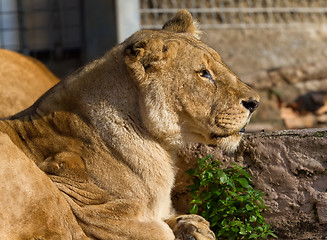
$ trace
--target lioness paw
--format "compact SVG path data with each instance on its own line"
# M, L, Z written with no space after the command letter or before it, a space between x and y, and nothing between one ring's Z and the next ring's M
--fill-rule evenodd
M174 233L175 237L176 240L212 240L216 239L214 233L209 229L210 224L202 217L197 215L182 215L171 218L168 222L167 220L167 222L172 229Z

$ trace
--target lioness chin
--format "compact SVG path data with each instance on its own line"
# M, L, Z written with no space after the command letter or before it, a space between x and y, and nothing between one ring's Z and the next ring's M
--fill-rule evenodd
M252 89L243 83L222 62L218 53L196 38L197 30L188 11L182 10L160 30L141 30L100 58L53 87L28 109L0 122L1 198L0 234L7 239L198 239L215 239L214 234L209 230L209 225L203 218L196 215L176 215L171 205L170 194L174 181L176 151L185 143L196 142L218 145L227 150L235 149L241 137L241 133L259 103L259 97Z

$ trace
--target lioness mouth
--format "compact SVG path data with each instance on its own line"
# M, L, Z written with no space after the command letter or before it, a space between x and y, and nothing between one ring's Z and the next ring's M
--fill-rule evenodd
M229 137L233 135L237 135L241 133L239 132L235 133L234 133L222 135L214 134L213 132L210 136L212 140L213 139L225 138Z
M230 134L220 135L213 133L209 136L213 139L224 138L228 137L232 135L239 135L245 133L245 127L243 127L243 128L238 131L240 132L235 132Z

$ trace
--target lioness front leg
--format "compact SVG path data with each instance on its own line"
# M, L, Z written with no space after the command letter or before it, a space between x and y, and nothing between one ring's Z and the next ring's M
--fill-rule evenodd
M209 222L199 215L190 214L188 215L175 215L169 218L166 222L173 231L176 239L199 240L214 240L216 239L214 233L210 230L209 226L210 226Z

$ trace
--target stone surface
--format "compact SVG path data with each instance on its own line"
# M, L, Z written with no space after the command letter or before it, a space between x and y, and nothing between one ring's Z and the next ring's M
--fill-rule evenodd
M255 72L264 69L271 69L294 65L325 61L327 56L327 28L308 28L304 27L295 29L287 28L276 29L272 28L240 29L217 29L205 30L202 39L219 52L226 64L236 73L241 76Z
M276 88L287 85L293 85L302 93L309 91L313 91L318 90L322 91L327 89L326 81L327 77L327 61L320 61L317 62L285 66L277 68L256 71L246 75L242 75L242 80L248 84L259 90L268 90L272 88ZM310 86L313 82L315 86Z
M176 186L173 192L173 199L176 209L182 212L188 212L189 205L188 204L189 200L188 191L185 185L191 184L191 180L184 170L194 167L197 158L211 155L218 160L226 167L235 162L245 167L252 175L255 188L266 193L265 204L270 208L263 213L266 220L276 232L280 239L323 239L327 237L327 128L322 129L291 130L266 133L246 134L237 152L233 154L224 154L219 148L211 146L197 145L191 146L180 152L179 170L177 175Z

